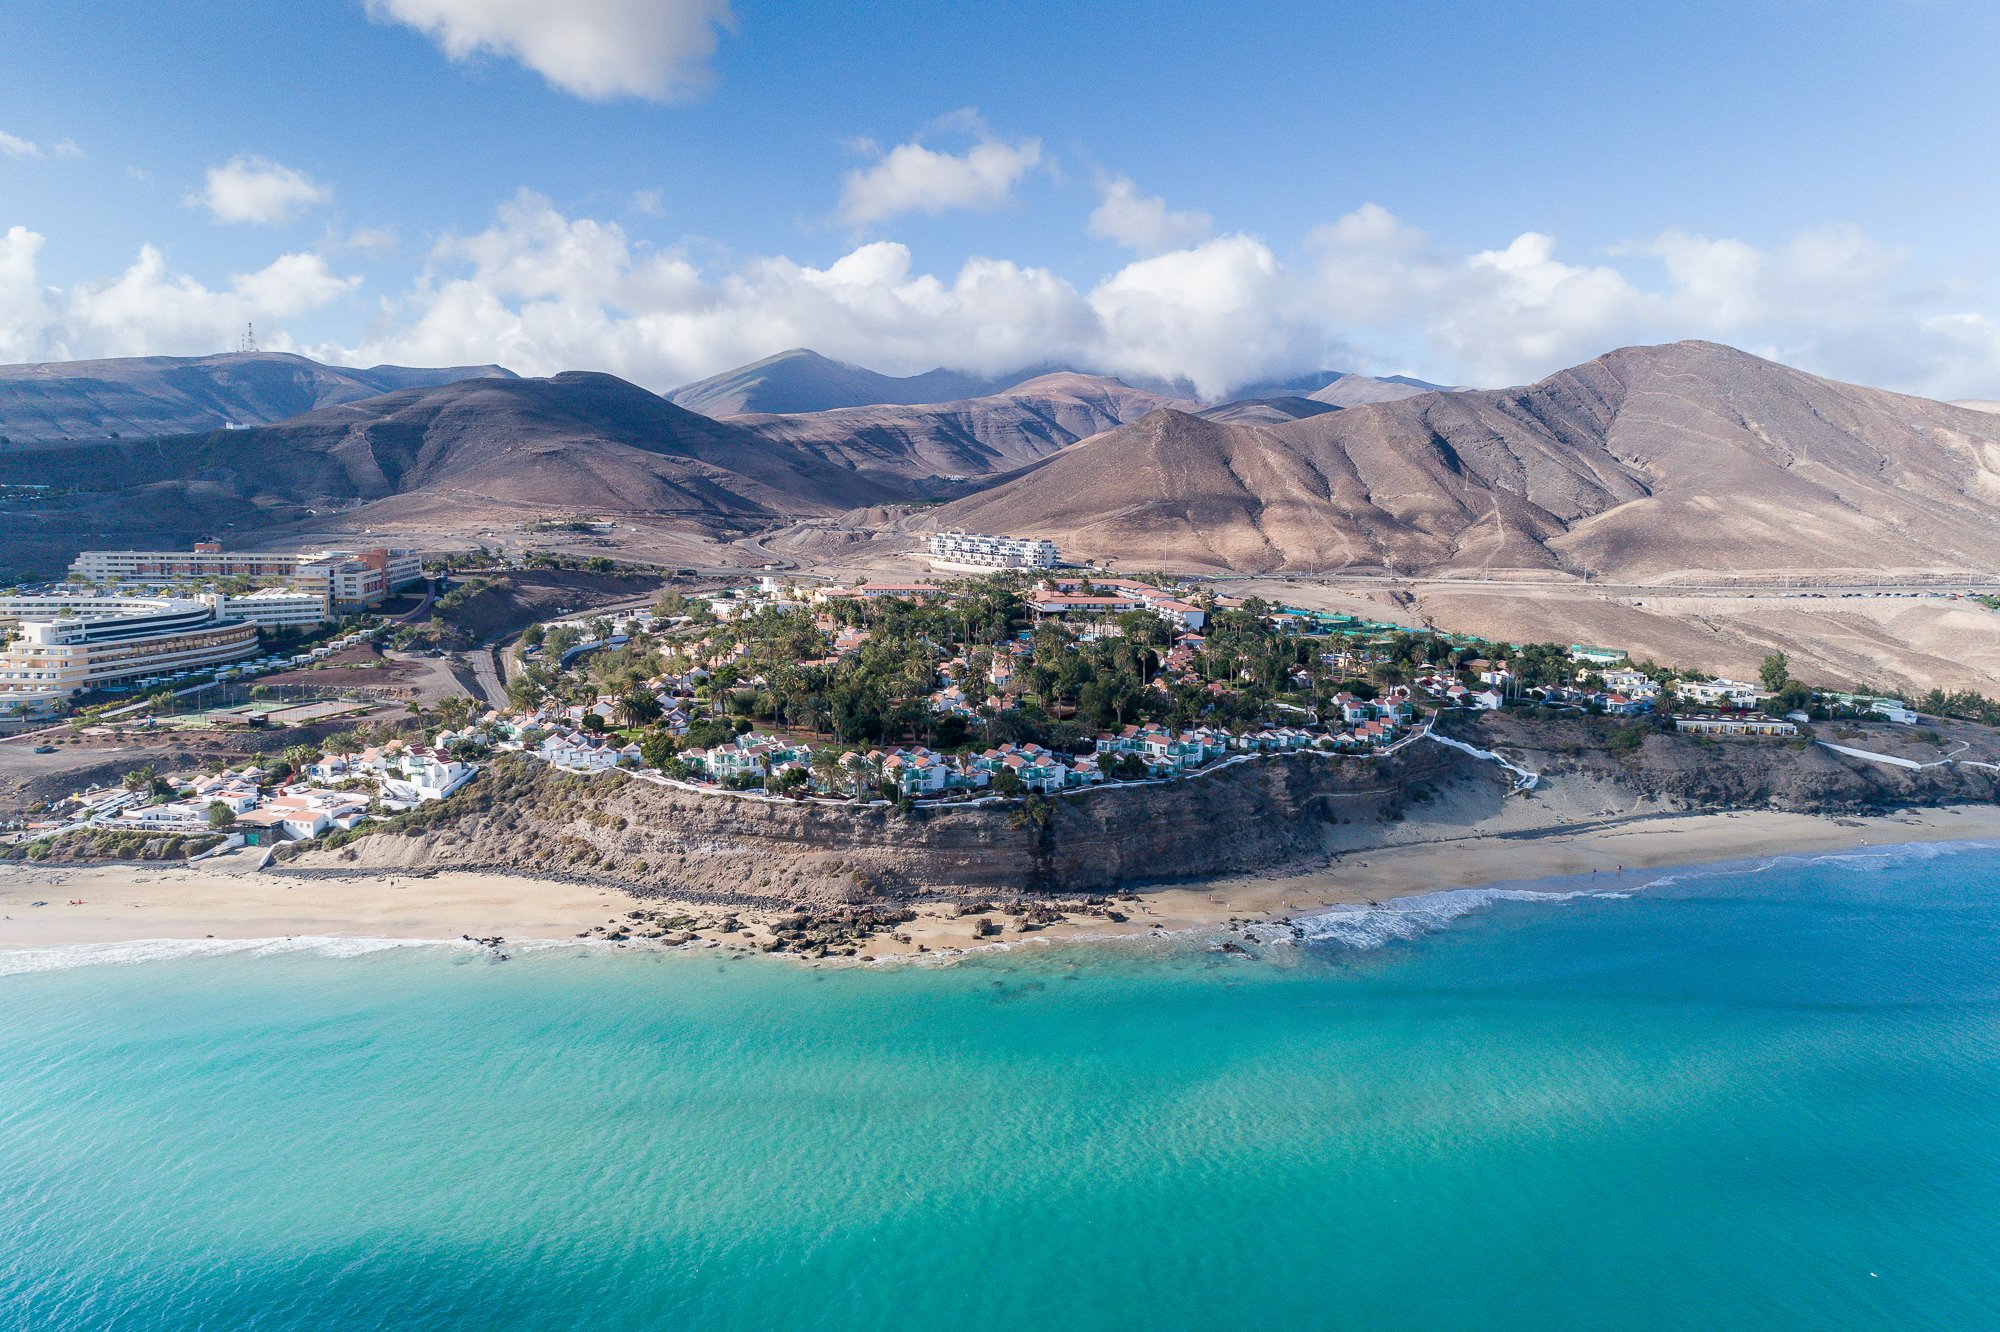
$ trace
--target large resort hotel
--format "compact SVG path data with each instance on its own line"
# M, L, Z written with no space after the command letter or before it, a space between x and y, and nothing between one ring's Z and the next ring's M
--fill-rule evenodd
M421 558L415 552L385 549L294 553L224 552L213 542L199 544L190 552L83 552L72 565L72 579L93 583L168 584L223 578L269 579L278 584L238 595L213 590L187 595L170 591L155 595L81 588L34 595L0 596L0 709L53 707L78 694L131 681L223 665L257 654L260 629L307 628L378 603L393 590L422 578Z
M931 564L936 568L981 572L999 569L1051 569L1059 563L1058 548L1049 540L946 531L932 534L926 542Z
M259 649L258 626L247 621L222 619L215 599L102 597L92 600L87 615L74 608L83 598L0 597L0 621L11 620L14 637L0 651L0 708L52 705L81 692L121 681L219 665L254 655ZM50 601L70 602L72 607L51 617Z
M72 577L92 584L162 582L241 577L276 580L299 590L323 592L333 611L358 610L374 604L395 590L423 578L421 554L412 550L377 548L354 551L274 552L224 552L218 542L198 542L191 551L86 551L79 554L69 569Z

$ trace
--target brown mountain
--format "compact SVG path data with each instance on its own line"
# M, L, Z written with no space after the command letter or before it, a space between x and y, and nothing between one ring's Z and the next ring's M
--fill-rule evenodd
M1275 425L1230 424L1165 410L1072 447L988 490L925 515L928 525L1051 536L1071 554L1199 568L1255 570L1382 566L1405 570L1557 570L1639 580L1681 572L1984 569L2000 566L2000 418L1936 402L1828 381L1714 344L1692 342L1617 351L1521 389L1424 394Z
M1340 408L1306 397L1283 395L1275 397L1239 399L1204 408L1194 414L1208 420L1233 424L1265 425L1278 424L1335 411Z
M39 446L0 453L0 484L51 484L57 495L7 511L0 560L46 569L76 549L109 541L182 539L230 526L243 531L336 514L347 525L425 522L460 526L488 519L581 511L662 518L707 535L742 533L786 516L829 512L890 498L880 487L809 452L676 407L658 396L610 375L570 372L547 379L483 379L402 391L308 413L278 425L157 440Z
M994 379L942 368L911 376L891 376L820 355L808 349L795 348L669 391L665 396L675 404L718 419L747 414L784 414L815 413L851 407L943 403L989 394L1026 377L1025 373Z
M0 445L187 434L237 425L270 423L330 405L364 399L407 388L436 385L473 378L510 378L512 373L498 366L427 368L380 366L364 369L326 365L296 354L251 352L197 357L144 357L0 366Z
M1401 376L1376 377L1354 374L1340 374L1330 383L1308 395L1312 400L1338 407L1348 407L1403 399L1434 392L1460 392L1464 390Z
M1032 379L999 393L960 401L926 405L879 405L792 415L741 415L728 418L727 424L816 455L910 498L924 498L965 481L1017 470L1082 439L1143 416L1173 401L1112 379L1060 371Z

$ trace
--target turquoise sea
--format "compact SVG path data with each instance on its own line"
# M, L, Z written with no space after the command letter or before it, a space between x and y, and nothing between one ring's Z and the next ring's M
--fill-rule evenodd
M9 1329L450 1329L1897 1328L2000 1328L2000 850L1934 847L1676 875L1615 896L1441 898L1414 912L1347 917L1319 943L1250 960L1211 953L1028 948L951 967L832 971L703 955L528 951L503 964L445 947L0 956L0 1326Z

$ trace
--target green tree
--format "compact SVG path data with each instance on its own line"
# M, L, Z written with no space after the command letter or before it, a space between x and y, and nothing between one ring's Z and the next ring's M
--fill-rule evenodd
M1763 658L1759 668L1760 683L1767 692L1776 693L1783 689L1789 677L1789 663L1786 654L1780 651L1772 651Z
M228 805L221 801L213 801L208 806L206 812L206 821L209 827L218 831L228 829L235 824L235 814Z
M629 727L642 727L658 719L663 714L663 708L655 694L644 689L634 689L620 696L618 707L620 717Z

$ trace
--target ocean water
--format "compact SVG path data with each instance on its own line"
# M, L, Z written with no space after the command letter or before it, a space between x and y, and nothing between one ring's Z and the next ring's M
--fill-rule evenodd
M1195 951L1025 948L952 967L811 971L765 960L550 949L504 962L443 947L89 951L0 957L0 1329L405 1329L1942 1328L2000 1328L2000 851L1955 847L1681 875L1612 895L1445 894L1402 913L1347 914L1255 960Z

